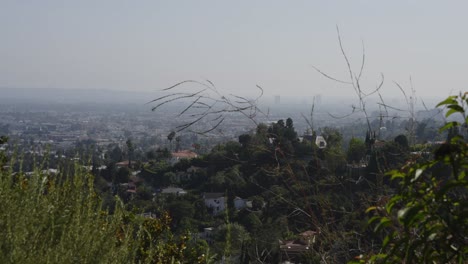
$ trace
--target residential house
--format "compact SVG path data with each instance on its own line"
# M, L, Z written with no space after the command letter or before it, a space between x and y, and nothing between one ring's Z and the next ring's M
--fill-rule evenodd
M283 241L279 240L280 248L280 253L281 263L294 263L298 261L301 255L310 250L316 241L317 232L309 230L299 234L297 239L293 240Z
M161 190L161 194L172 194L177 196L181 196L187 194L187 190L186 192L184 189L176 187L168 187Z
M182 159L190 159L198 157L198 153L197 155L195 152L188 150L180 150L182 151L173 152L171 153L172 157L170 161L170 162L172 165L176 163Z
M203 239L204 240L210 245L212 245L214 240L213 239L214 228L212 227L207 227L205 228L204 228L203 232L199 233L199 238Z
M115 164L116 167L119 168L125 167L129 167L130 163L129 160L124 160L126 161L122 161Z
M212 210L212 215L216 215L225 210L226 206L226 200L224 196L224 193L205 193L204 192L203 197L205 204L208 208Z
M246 207L247 207L247 201L239 197L235 197L234 200L234 207L238 210L240 210Z

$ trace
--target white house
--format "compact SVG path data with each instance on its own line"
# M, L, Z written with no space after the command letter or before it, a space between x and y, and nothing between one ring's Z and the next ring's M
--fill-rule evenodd
M324 138L323 136L318 136L317 135L316 140L315 142L317 146L321 149L322 149L326 148L327 144L327 143Z
M204 202L207 207L212 209L213 211L213 215L217 215L218 214L226 208L226 200L224 196L224 193L204 193L203 196Z
M234 207L238 210L240 210L248 206L247 205L247 204L245 200L239 197L235 197L234 200Z
M186 192L184 189L176 187L168 187L161 190L161 194L171 194L179 196L187 194L187 190Z
M213 244L213 236L214 228L212 227L206 227L208 228L204 228L203 232L199 233L199 236L200 238L205 240L209 245Z

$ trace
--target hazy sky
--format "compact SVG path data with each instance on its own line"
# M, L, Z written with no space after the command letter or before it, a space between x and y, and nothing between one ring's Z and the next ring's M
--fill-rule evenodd
M395 80L407 87L410 74L418 94L443 97L452 92L468 90L468 1L366 1L350 0L336 1L262 0L228 1L214 0L210 1L196 0L139 1L97 0L90 1L0 0L0 87L41 87L71 89L99 89L144 90L160 89L186 79L210 79L221 89L247 95L259 84L270 94L295 95L331 94L344 95L351 94L351 88L328 80L312 69L311 64L338 78L345 79L348 74L337 41L336 24L340 29L344 46L354 68L358 72L361 56L361 39L365 45L366 64L364 84L370 89L376 86L381 72L385 75L385 94L396 94Z

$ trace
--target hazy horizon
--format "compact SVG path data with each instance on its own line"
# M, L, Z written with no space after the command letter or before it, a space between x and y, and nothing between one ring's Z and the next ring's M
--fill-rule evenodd
M364 89L370 91L378 85L381 72L386 78L381 94L388 97L400 97L401 93L393 82L397 82L409 90L411 76L418 97L443 97L466 90L468 63L468 53L464 50L468 43L468 36L463 34L468 18L464 13L468 6L465 1L452 1L448 4L435 1L350 2L330 1L320 3L309 1L240 1L235 2L189 1L141 1L137 2L115 1L79 1L75 2L47 1L26 2L16 1L3 1L0 5L0 32L2 39L0 46L0 88L40 88L154 92L186 79L202 81L208 79L224 92L250 96L257 92L256 84L264 88L265 96L312 96L318 94L326 96L353 96L352 88L325 78L314 70L312 65L339 79L347 80L349 75L338 44L336 25L340 28L343 44L354 71L359 71L362 54L361 42L364 42L366 60L362 82Z

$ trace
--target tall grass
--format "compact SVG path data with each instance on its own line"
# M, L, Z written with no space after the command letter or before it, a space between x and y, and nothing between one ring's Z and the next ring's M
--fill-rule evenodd
M170 218L166 215L162 215L156 219L144 218L125 211L121 202L117 198L115 209L112 214L103 209L101 201L94 189L92 175L76 164L71 166L73 172L70 177L60 172L56 175L37 169L31 174L15 173L10 169L1 169L5 166L0 166L0 259L2 263L149 263L167 263L184 262L185 239L177 239L172 236L169 229ZM12 157L11 166L16 161ZM61 169L66 172L66 167Z

